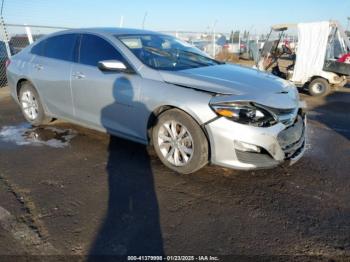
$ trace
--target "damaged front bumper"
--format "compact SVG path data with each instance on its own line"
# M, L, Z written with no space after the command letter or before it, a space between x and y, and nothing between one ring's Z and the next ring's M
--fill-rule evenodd
M256 127L237 123L222 117L206 125L206 130L209 137L211 150L211 163L222 166L237 169L246 170L272 168L288 161L289 164L293 164L299 160L303 155L305 151L305 146L306 120L306 116L298 115L294 123L289 126L279 123L270 127Z

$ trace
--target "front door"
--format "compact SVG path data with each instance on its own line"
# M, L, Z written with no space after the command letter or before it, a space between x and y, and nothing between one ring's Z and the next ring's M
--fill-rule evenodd
M115 47L111 43L97 35L89 34L83 34L81 38L78 63L74 64L72 70L72 89L76 120L98 128L102 128L113 134L130 137L136 140L143 140L144 136L135 127L135 118L139 109L138 104L140 93L140 85L141 77L136 74L129 74L121 72L111 72L101 71L97 66L99 61L108 60L118 60L127 64L123 57Z

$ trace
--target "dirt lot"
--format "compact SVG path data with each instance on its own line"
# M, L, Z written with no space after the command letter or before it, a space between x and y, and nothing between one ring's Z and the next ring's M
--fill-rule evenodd
M33 129L26 125L18 108L4 89L0 91L0 170L0 254L82 255L101 254L123 255L127 254L208 255L241 255L245 258L278 258L282 260L319 261L350 259L350 88L345 88L323 99L302 95L308 106L308 149L304 158L292 167L283 166L273 170L241 172L210 166L192 175L177 175L163 166L150 148L62 122L55 122L47 128ZM229 261L240 261L232 258L228 257Z

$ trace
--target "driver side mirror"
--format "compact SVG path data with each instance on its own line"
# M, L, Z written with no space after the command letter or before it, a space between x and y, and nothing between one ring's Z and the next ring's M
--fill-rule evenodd
M98 68L102 71L107 71L124 72L128 72L130 71L126 65L122 62L118 60L104 60L98 62Z

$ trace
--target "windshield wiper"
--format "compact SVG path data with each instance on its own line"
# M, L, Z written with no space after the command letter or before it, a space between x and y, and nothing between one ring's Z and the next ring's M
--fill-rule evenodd
M176 49L176 50L181 52L190 54L198 56L206 59L210 61L214 62L218 64L225 64L225 62L222 62L212 58L206 56L198 53L196 52L185 50L180 49ZM198 63L200 63L199 61Z
M225 64L225 62L222 62L206 56L198 53L196 52L180 49L174 49L178 52L189 54L190 54L201 57L217 64ZM166 57L172 58L175 56L169 51L161 50L156 48L144 46L143 48L155 54L160 55ZM192 62L202 65L206 65L207 64L200 61L196 61L189 59ZM177 56L177 59L171 59L177 62L179 58Z
M174 52L159 49L154 47L144 46L143 48L149 52L155 55L163 57L170 60L173 65L173 68L177 67L180 68L181 66L194 67L199 67L210 66L214 64L212 63L219 64L224 64L221 62L216 60L200 54L198 53L185 50L177 49L172 49L171 51L175 50L178 54L176 56ZM195 59L191 59L189 55L185 56L180 56L179 53L191 54L192 55L196 56L196 58ZM208 61L202 61L197 57L203 58Z
M167 57L171 57L173 56L169 53L171 52L169 52L155 48L151 47L144 46L143 49L147 50L154 54L163 56Z

